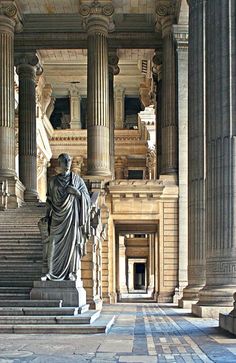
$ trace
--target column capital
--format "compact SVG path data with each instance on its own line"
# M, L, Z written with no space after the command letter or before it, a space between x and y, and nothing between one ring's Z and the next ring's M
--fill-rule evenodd
M154 81L158 82L162 77L162 72L163 56L162 52L158 51L155 51L154 55L152 60L153 64L152 70L153 76Z
M188 37L189 39L188 26L186 25L178 25L174 24L173 27L173 32L174 38L176 42L177 48L177 50L181 49L182 50L188 50Z
M70 97L79 97L80 93L79 86L78 87L79 82L75 82L75 83L72 82L69 88L69 93Z
M99 31L106 34L107 35L109 28L113 28L111 29L114 30L114 24L111 26L110 18L114 12L114 8L112 4L111 3L103 4L96 0L95 0L88 4L82 4L80 7L79 11L81 16L85 18L85 23L88 33L95 33Z
M111 16L114 12L114 7L111 3L103 4L96 0L95 0L88 4L82 4L80 7L79 11L82 16L86 17L90 15L98 15Z
M34 74L38 76L39 76L43 73L43 69L40 63L40 61L36 53L32 52L34 53L23 53L19 54L19 53L15 55L15 64L17 73L19 74L19 69L23 67L24 67L25 70L27 66L31 66L30 67L31 70L33 68L36 73Z
M172 29L172 26L174 22L176 14L176 3L168 0L169 1L163 1L159 4L158 5L156 9L157 19L157 30L161 31L162 32L162 36L163 38L171 33Z
M109 71L109 75L113 76L114 75L118 75L120 71L120 69L118 65L119 59L118 55L116 50L112 50L108 52L108 61Z
M19 9L16 4L17 3L13 0L2 0L0 3L0 31L3 30L14 30L17 32L21 32L23 27L22 22L22 18Z

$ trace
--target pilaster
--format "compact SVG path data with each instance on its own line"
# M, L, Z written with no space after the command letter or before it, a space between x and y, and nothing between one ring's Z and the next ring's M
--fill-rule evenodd
M176 55L177 59L176 66L176 70L178 82L177 95L177 105L178 133L178 173L179 195L179 269L178 273L179 277L179 284L178 288L177 299L181 298L183 294L183 288L187 286L188 280L187 272L188 266L188 25L173 25L173 29L176 46Z
M125 110L124 109L125 103L124 105L125 99L125 88L120 85L116 85L115 88L115 128L118 129L123 129L124 127Z
M73 129L81 129L81 124L80 105L80 93L79 88L77 83L72 83L69 89L70 103L70 114L71 118L70 123L70 127Z

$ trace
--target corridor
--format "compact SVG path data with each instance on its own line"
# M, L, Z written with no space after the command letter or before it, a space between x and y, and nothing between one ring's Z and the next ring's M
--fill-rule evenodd
M172 362L182 363L218 362L231 363L236 362L236 339L231 335L221 331L218 327L218 321L211 319L204 319L193 317L188 310L179 309L172 304L150 304L126 304L106 305L103 310L103 315L116 315L115 323L107 335L62 335L58 334L42 335L18 335L0 334L0 363L20 363L24 362L45 363L82 363L87 362L96 363L115 362L126 363L131 362L135 363Z

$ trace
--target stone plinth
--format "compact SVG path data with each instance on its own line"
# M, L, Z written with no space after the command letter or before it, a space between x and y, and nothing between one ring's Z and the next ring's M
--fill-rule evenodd
M219 326L223 329L235 335L236 335L236 293L234 293L234 309L228 314L224 312L220 312L219 317Z
M225 314L229 313L232 309L232 307L228 307L210 306L200 306L196 304L195 304L193 305L192 306L192 314L196 316L204 318L208 318L219 319L219 314L221 313Z
M86 292L82 285L82 283L77 281L63 280L65 281L35 281L33 289L31 291L30 296L31 300L62 300L62 306L70 306L82 308L86 305Z

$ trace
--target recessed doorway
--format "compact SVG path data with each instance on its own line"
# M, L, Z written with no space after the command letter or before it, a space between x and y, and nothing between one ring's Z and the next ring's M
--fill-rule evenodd
M134 263L134 276L133 274L134 282L134 289L137 290L146 290L146 286L145 282L146 278L146 264L144 263Z

